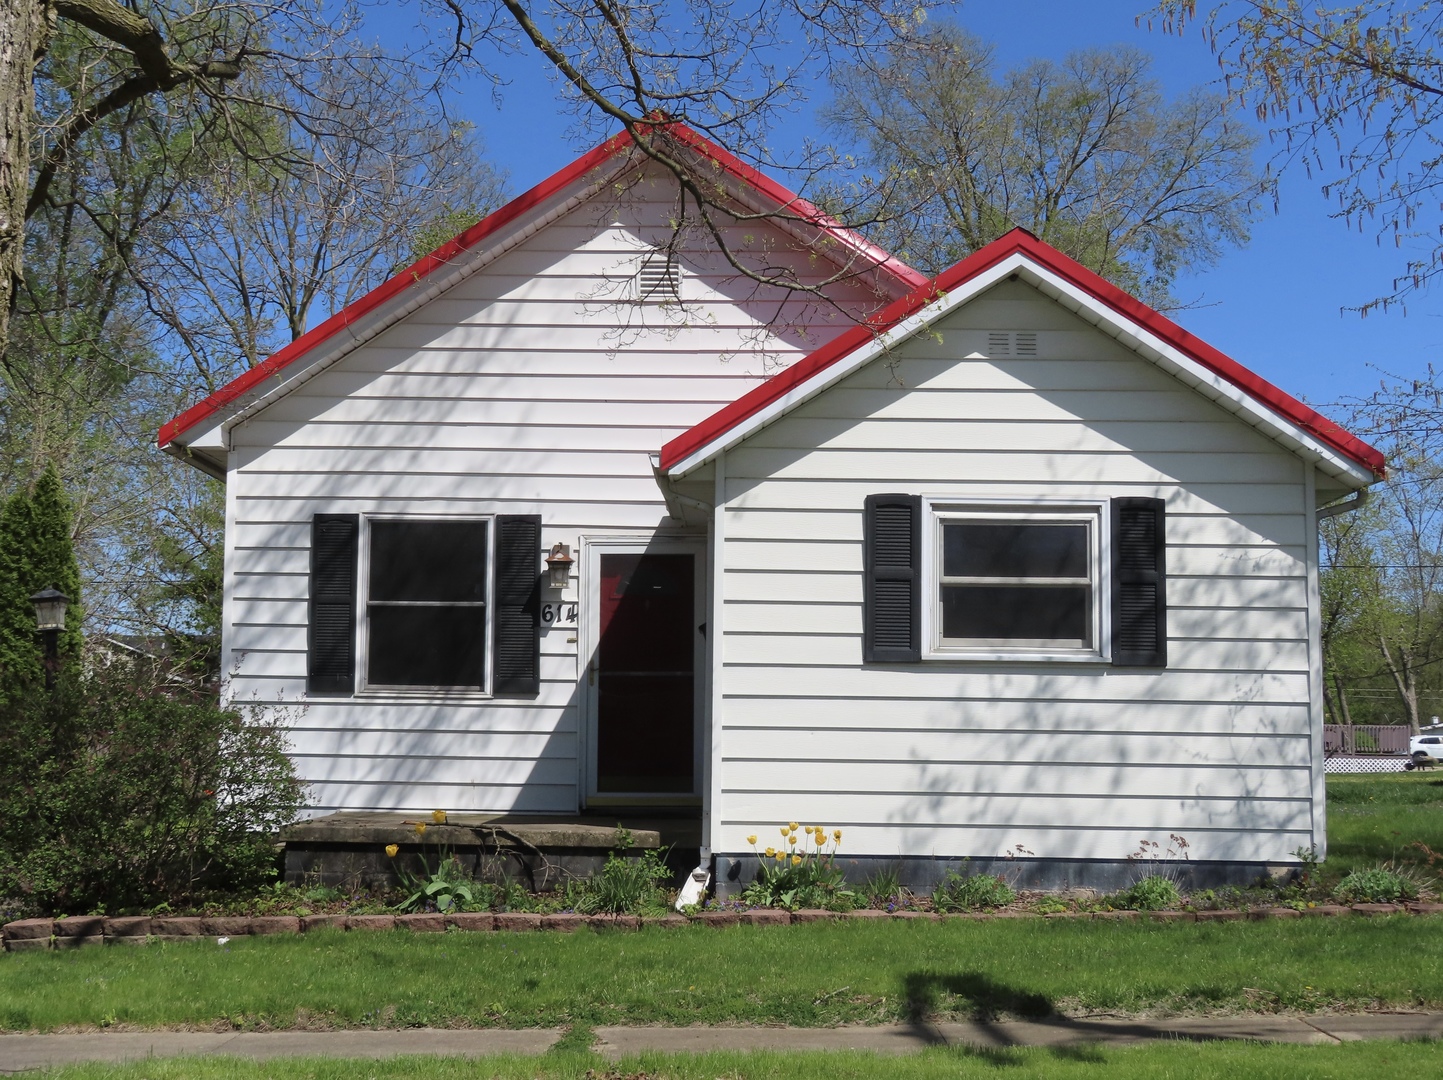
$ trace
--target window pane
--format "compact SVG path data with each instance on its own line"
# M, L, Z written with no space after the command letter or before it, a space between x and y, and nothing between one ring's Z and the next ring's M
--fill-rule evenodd
M368 610L368 683L373 685L483 687L485 672L485 607L414 607L369 605Z
M440 601L481 602L486 600L487 523L483 521L372 521L370 531L369 599L373 601Z
M1089 586L955 586L941 587L943 639L983 641L1052 641L1089 643Z
M1088 577L1088 526L1084 524L987 523L950 521L943 524L943 575L949 577Z

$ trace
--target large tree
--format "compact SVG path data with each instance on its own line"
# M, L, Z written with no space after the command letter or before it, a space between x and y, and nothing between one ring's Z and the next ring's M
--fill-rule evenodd
M877 233L886 245L921 268L935 273L1018 225L1158 306L1172 306L1170 286L1178 272L1212 263L1225 245L1245 243L1251 205L1260 189L1252 164L1253 135L1226 114L1221 97L1198 90L1166 100L1142 52L1124 47L1075 52L1060 62L1037 60L997 77L991 46L957 26L941 25L919 41L890 49L883 62L851 68L839 77L830 119L860 146L870 188L888 217Z
M1178 33L1197 22L1218 57L1229 91L1270 124L1279 149L1272 162L1276 172L1301 166L1335 204L1334 216L1402 251L1399 273L1389 288L1359 304L1361 311L1401 302L1443 272L1443 11L1438 4L1382 0L1362 0L1339 7L1296 0L1224 0L1199 14L1197 0L1167 0L1157 8L1165 27Z
M796 103L813 75L840 54L849 58L909 31L922 7L916 0L785 0L741 6L730 0L558 0L536 5L514 0L429 0L422 6L437 79L465 64L489 73L494 50L522 48L556 71L582 126L629 130L644 153L675 175L685 195L680 217L712 233L730 257L718 215L738 212L720 196L706 163L665 137L668 120L682 120L735 149L763 147L770 120ZM113 0L0 0L0 350L8 338L8 319L23 260L24 220L48 199L51 179L72 155L82 152L98 121L138 101L167 95L223 132L247 134L230 88L247 71L264 64L304 86L308 70L350 61L345 44L355 27L354 10L343 0L328 5L322 0L135 0L128 6ZM97 80L83 84L56 114L36 115L34 85L58 22L82 28L95 45ZM733 259L738 272L763 279L768 275ZM310 110L303 102L292 114L305 119Z

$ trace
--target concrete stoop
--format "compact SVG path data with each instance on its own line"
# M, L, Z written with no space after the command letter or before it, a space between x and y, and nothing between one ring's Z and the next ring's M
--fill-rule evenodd
M169 942L222 937L302 933L324 929L352 931L405 930L424 933L553 931L574 932L586 927L597 930L622 931L702 925L720 929L742 925L779 926L824 921L987 921L997 919L1054 919L1143 920L1169 922L1247 921L1323 917L1443 914L1443 904L1401 904L1320 905L1310 909L1270 908L1243 911L1071 912L1042 916L1025 912L1006 911L939 915L931 912L862 910L843 913L805 909L791 912L772 908L708 911L689 917L676 914L649 918L627 915L600 915L472 912L448 914L183 917L121 917L77 916L58 919L30 919L8 922L0 932L6 952L75 948L90 945L142 945L151 941Z

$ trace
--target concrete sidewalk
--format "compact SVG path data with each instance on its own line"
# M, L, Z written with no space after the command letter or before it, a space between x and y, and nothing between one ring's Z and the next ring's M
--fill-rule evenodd
M1102 1018L805 1028L765 1027L597 1027L595 1051L611 1059L647 1051L696 1052L735 1050L862 1050L888 1054L914 1052L929 1046L1001 1048L1017 1046L1130 1045L1149 1040L1213 1041L1247 1039L1271 1042L1326 1044L1369 1039L1443 1038L1443 1013L1382 1013L1376 1014L1289 1016L1245 1016L1156 1020ZM261 1060L305 1056L371 1059L414 1054L473 1057L501 1054L541 1054L561 1037L558 1029L500 1030L401 1029L318 1032L114 1032L0 1035L0 1074L90 1061L119 1062L188 1055L227 1055Z

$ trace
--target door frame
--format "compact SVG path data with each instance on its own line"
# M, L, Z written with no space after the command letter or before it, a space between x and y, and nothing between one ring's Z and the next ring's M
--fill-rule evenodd
M642 539L632 536L583 536L579 589L581 608L579 631L578 756L582 807L638 806L701 807L704 782L704 716L709 697L706 638L699 628L707 622L707 545L704 537L658 537ZM694 682L693 687L693 790L689 793L597 793L597 758L598 686L595 677L600 635L600 557L613 554L686 554L693 557Z

